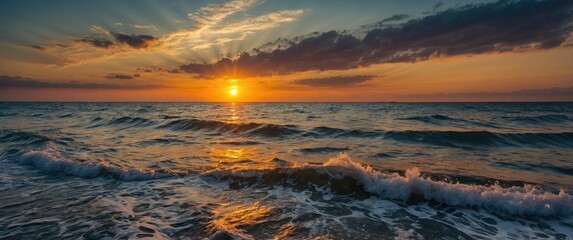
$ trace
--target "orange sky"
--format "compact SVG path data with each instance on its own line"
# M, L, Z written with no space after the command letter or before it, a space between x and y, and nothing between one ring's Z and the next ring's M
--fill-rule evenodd
M461 1L432 6L416 3L410 7L381 1L364 3L365 17L352 20L349 16L331 17L324 23L316 17L343 12L346 4L326 9L315 8L317 4L272 4L255 0L233 0L220 3L207 3L188 6L186 16L170 19L171 23L160 17L150 17L152 23L136 24L138 17L134 16L121 22L95 16L84 24L74 24L65 34L52 24L75 17L75 13L59 10L61 18L30 20L26 24L4 16L6 31L0 37L0 101L137 101L208 102L235 101L239 102L344 101L573 101L573 55L571 27L571 3L553 0L535 2L517 1L512 5L503 1L489 1L485 3L469 5ZM537 17L523 22L519 15L513 16L511 10L519 5L529 5L537 7L522 13ZM466 20L458 19L491 7L492 16L479 16ZM28 13L24 5L3 3L21 14ZM455 17L460 21L472 21L459 26L453 21L435 21ZM507 11L506 17L496 20L496 11ZM387 6L392 8L384 12L367 11ZM513 27L500 31L497 26L505 24ZM157 6L157 10L175 11L165 6ZM230 87L235 87L237 95L230 94ZM9 35L17 29L26 33ZM147 10L152 16L156 10ZM522 21L526 29L518 26Z

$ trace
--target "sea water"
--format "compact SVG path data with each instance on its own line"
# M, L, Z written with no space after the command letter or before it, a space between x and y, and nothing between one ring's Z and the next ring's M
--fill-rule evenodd
M573 237L573 103L0 103L0 239L92 239L115 238L194 239L400 239L404 238L499 239L545 238L565 239Z

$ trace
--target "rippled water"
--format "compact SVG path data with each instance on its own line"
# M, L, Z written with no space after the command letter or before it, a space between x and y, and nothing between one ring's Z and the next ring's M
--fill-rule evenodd
M455 238L461 239L484 238L520 238L533 237L564 239L573 236L573 103L438 103L434 104L370 103L268 103L0 103L0 239L52 238L89 239L151 237L156 239L167 238L215 239L238 238L318 239Z

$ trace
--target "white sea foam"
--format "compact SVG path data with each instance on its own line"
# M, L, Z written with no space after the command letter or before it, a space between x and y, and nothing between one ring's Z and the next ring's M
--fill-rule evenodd
M420 176L419 168L407 169L405 176L397 174L385 174L351 160L347 154L341 154L328 160L323 166L339 168L342 174L351 176L357 179L367 191L389 199L407 200L412 194L416 194L427 200L432 200L452 206L475 207L499 213L528 216L556 216L569 217L573 215L573 196L562 191L557 194L546 191L532 185L526 185L522 187L514 187L504 188L498 185L488 186L441 182L434 181Z
M28 151L20 155L18 159L19 163L27 165L31 165L45 172L52 173L61 173L86 178L92 178L100 176L107 176L115 178L119 180L128 181L133 181L146 180L158 178L172 177L177 175L176 173L168 172L159 172L152 170L123 167L111 164L104 161L79 161L69 160L61 156L50 149L44 150L34 150Z

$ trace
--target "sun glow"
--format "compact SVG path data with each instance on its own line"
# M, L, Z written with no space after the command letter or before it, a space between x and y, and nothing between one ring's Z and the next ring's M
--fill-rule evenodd
M229 92L231 94L229 95L236 96L238 93L238 91L236 87L232 87Z

